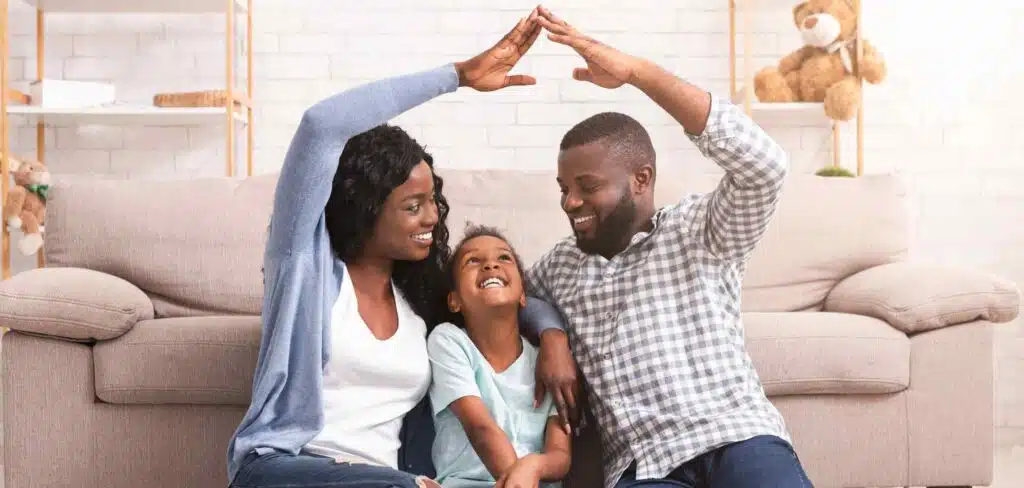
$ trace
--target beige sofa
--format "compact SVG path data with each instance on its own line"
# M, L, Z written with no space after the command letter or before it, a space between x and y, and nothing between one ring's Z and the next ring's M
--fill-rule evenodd
M3 477L7 488L82 487L225 488L225 446L247 404L258 345L262 246L273 194L275 174L243 180L57 182L49 206L46 247L47 268L20 273L0 286L0 325L13 329L3 337ZM927 264L912 256L909 198L900 179L892 176L834 179L793 175L774 222L750 264L744 291L747 343L769 395L786 416L799 454L817 487L985 485L991 481L993 457L993 326L1017 316L1019 293L1014 283L973 270ZM552 173L443 172L453 211L450 224L457 239L465 219L506 227L528 262L568 231ZM658 179L658 200L668 203L686 191L709 190L718 177L674 175L668 167ZM600 465L593 444L581 446L574 487L587 486Z

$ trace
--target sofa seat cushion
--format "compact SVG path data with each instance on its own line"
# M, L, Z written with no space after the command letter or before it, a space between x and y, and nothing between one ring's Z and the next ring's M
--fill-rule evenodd
M248 405L251 395L251 386L260 340L260 316L208 316L153 319L141 321L121 337L94 345L95 388L97 397L104 402L126 404L207 404Z
M121 337L97 344L93 349L97 398L108 403L165 403L245 405L249 403L260 338L260 320L258 316L208 316L143 320ZM908 337L881 320L861 315L824 312L749 312L743 314L747 347L769 396L812 394L881 394L902 391L909 386L910 343Z
M879 319L861 315L823 312L749 312L743 314L747 347L768 396L819 394L882 394L898 392L908 388L910 372L910 341L907 336Z

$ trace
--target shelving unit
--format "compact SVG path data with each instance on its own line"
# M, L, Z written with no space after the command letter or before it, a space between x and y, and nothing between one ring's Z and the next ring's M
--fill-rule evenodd
M140 104L111 104L79 109L55 109L32 105L30 96L10 86L9 49L9 0L0 0L0 96L0 119L0 204L5 200L11 184L10 165L11 146L9 126L11 117L37 127L36 160L45 162L45 132L48 125L69 124L172 126L226 123L226 153L225 174L234 177L236 163L235 134L237 123L246 127L246 174L251 176L253 168L253 109L252 0L21 0L36 9L36 81L45 79L45 13L110 14L225 14L226 30L225 91L228 102L222 107L162 107ZM245 14L246 88L236 87L235 35L238 15ZM11 276L11 237L5 222L1 222L2 242L0 246L3 280ZM43 252L38 252L38 266L43 266Z
M179 108L173 107L164 108L149 106L116 106L75 109L56 109L31 106L13 106L8 108L8 114L25 117L30 123L42 124L46 121L58 124L68 123L83 124L124 125L146 124L152 126L168 126L191 125L218 122L223 120L225 109L216 107ZM237 123L247 124L246 117L237 111L232 116Z
M839 167L841 159L840 130L842 123L828 118L825 114L823 104L810 102L786 103L770 103L757 101L753 87L753 63L751 59L751 18L757 10L794 8L801 0L728 0L729 8L729 54L730 76L730 96L733 103L742 104L747 115L756 118L766 114L790 117L796 116L818 121L831 126L833 145L833 166ZM856 176L863 175L863 87L856 117L857 144L856 163ZM742 88L738 88L737 59L737 17L742 8L741 22L744 35ZM857 27L854 41L857 59L862 58L861 28L862 20L860 0L851 0L854 8L857 21ZM854 76L858 76L858 83L863 84L854 65Z

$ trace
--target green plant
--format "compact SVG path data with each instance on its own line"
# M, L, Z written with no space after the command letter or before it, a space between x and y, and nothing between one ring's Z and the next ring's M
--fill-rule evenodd
M814 173L815 175L825 177L855 177L855 175L850 171L842 167L836 166L829 166L820 169Z

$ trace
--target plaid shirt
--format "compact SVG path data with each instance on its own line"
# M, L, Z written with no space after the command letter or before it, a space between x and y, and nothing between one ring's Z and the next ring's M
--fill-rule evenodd
M579 252L571 235L558 243L531 267L526 278L531 293L557 306L566 319L570 345L588 386L588 399L599 427L604 448L605 486L611 488L634 460L637 479L662 478L690 459L724 444L766 434L790 440L783 418L765 396L756 370L746 351L740 314L741 282L747 258L766 230L787 172L787 155L774 141L734 105L714 97L705 132L698 136L688 135L702 153L726 170L718 187L710 193L690 195L655 213L652 230L634 235L627 248L611 260Z

